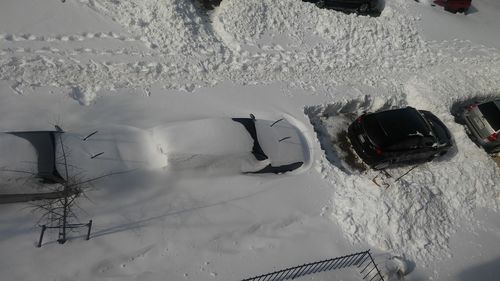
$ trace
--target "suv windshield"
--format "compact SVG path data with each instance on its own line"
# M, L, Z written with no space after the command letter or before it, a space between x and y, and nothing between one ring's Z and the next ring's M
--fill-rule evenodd
M500 110L497 104L497 103L500 104L500 101L493 101L489 102L478 105L478 107L484 117L488 122L492 128L496 131L500 130Z

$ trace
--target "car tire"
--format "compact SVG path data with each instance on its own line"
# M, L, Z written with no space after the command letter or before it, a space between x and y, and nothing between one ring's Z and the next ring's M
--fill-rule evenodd
M368 13L370 8L368 3L364 3L366 4L362 4L358 9L358 13L361 14Z
M325 4L324 1L321 0L315 3L315 5L319 8L324 8Z
M448 151L446 149L445 151L441 151L437 153L436 153L429 158L428 161L432 161L437 158L439 158L445 155L445 153L446 155Z

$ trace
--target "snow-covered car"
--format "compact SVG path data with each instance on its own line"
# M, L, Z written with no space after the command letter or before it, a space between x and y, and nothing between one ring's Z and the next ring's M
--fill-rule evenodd
M462 114L462 116L465 121L467 130L475 141L487 151L492 153L500 151L500 99L481 103L474 103L468 106Z
M390 166L402 163L415 163L432 160L434 158L446 154L449 149L452 145L451 134L445 125L435 115L428 111L420 110L410 107L365 114L358 117L348 128L348 137L355 151L365 163L377 169L381 169Z
M361 14L368 14L372 12L377 12L378 6L378 0L305 0L303 1L313 3L320 8L326 8L340 11L349 12L353 12Z
M309 151L307 143L301 132L287 120L283 118L274 121L255 119L252 114L252 118L215 118L173 123L152 129L153 137L157 147L167 160L167 169L205 169L209 171L228 171L240 173L283 173L299 169L309 160Z

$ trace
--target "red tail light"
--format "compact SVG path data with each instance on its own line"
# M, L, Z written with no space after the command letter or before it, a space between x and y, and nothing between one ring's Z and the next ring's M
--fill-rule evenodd
M477 105L476 104L472 104L467 107L467 111L469 111L469 112L473 110L473 109L477 107Z
M493 133L489 136L488 137L487 139L492 142L497 140L497 133L495 132Z
M379 148L381 147L376 146L375 145L374 150L377 155L382 155L383 151Z
M363 116L359 116L356 120L357 123L360 124L363 122Z

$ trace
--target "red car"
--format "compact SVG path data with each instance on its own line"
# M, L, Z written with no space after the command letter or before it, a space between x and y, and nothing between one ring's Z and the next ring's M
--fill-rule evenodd
M471 0L440 0L443 2L444 10L454 13L460 12L458 13L464 13L468 10L471 5Z

